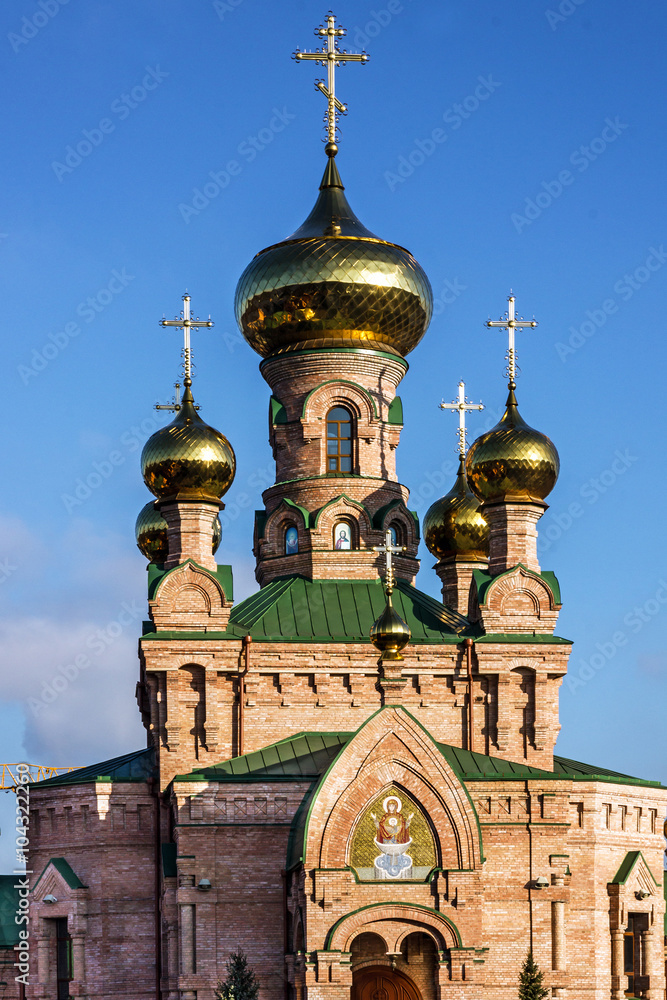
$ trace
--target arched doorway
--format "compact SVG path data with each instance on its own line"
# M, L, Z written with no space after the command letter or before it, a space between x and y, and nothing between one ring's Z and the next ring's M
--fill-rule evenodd
M351 1000L422 1000L421 994L413 981L404 974L385 965L364 968L353 974L353 984L351 994Z

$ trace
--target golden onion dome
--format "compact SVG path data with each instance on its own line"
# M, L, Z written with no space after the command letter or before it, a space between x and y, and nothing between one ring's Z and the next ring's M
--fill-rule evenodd
M138 516L135 527L135 531L138 547L142 553L150 562L160 564L166 561L168 553L168 543L167 539L168 525L158 507L158 501L152 499L143 507ZM220 544L222 536L222 527L217 514L212 520L212 554L215 554Z
M302 349L343 348L366 348L404 356L420 342L430 322L433 303L431 286L421 266L406 249L378 238L362 225L349 206L336 164L330 155L315 206L303 225L288 239L259 252L244 271L236 288L235 308L237 320L247 342L263 357Z
M393 607L391 596L391 590L388 589L385 609L379 617L373 624L370 631L370 637L371 641L379 651L383 660L402 660L401 651L409 642L411 637L411 632L407 624Z
M466 461L466 470L468 482L475 495L482 501L500 500L507 497L544 500L555 486L559 472L559 457L555 446L547 436L526 424L519 413L514 392L515 384L511 383L505 414L497 425L477 439L469 449Z
M168 552L167 535L168 526L166 521L156 505L156 500L151 500L141 510L136 520L135 530L137 545L142 553L150 562L160 564L166 560Z
M147 487L158 499L173 498L218 500L229 488L235 475L235 457L233 449L223 434L208 425L198 416L190 388L190 380L186 377L184 395L175 418L170 424L154 433L145 444L141 458L142 473Z
M424 518L423 527L424 540L430 552L439 559L450 559L457 556L472 561L486 562L488 558L489 545L487 524L480 512L480 504L468 486L465 471L465 458L461 455L455 484L450 491L431 505Z

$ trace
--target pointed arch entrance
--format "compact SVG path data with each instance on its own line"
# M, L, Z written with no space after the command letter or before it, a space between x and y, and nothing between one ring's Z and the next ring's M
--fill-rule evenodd
M351 1000L422 1000L421 994L415 983L406 975L385 965L380 965L363 968L353 974L353 982L351 994Z

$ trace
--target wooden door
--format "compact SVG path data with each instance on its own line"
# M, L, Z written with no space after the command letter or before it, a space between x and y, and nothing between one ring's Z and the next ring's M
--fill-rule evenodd
M385 966L375 966L377 967L364 968L354 975L352 991L352 1000L422 1000L421 995L413 982L406 976Z

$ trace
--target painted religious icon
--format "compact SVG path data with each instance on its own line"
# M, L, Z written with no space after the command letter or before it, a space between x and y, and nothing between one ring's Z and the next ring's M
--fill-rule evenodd
M285 535L285 555L298 554L298 532L296 527L292 525L287 528Z
M370 812L376 828L375 844L380 848L381 854L374 859L374 866L379 873L378 877L382 878L384 873L390 878L398 878L405 872L412 869L412 858L407 852L412 842L408 829L415 813L410 813L407 817L402 813L403 802L396 796L387 796L382 804L384 812L378 820L376 813Z
M435 845L429 825L418 805L401 790L392 787L370 802L363 811L355 826L349 851L349 863L355 870L360 881L409 879L414 880L425 880L436 863Z
M349 525L343 522L336 525L334 529L334 547L338 550L351 550L351 529Z

